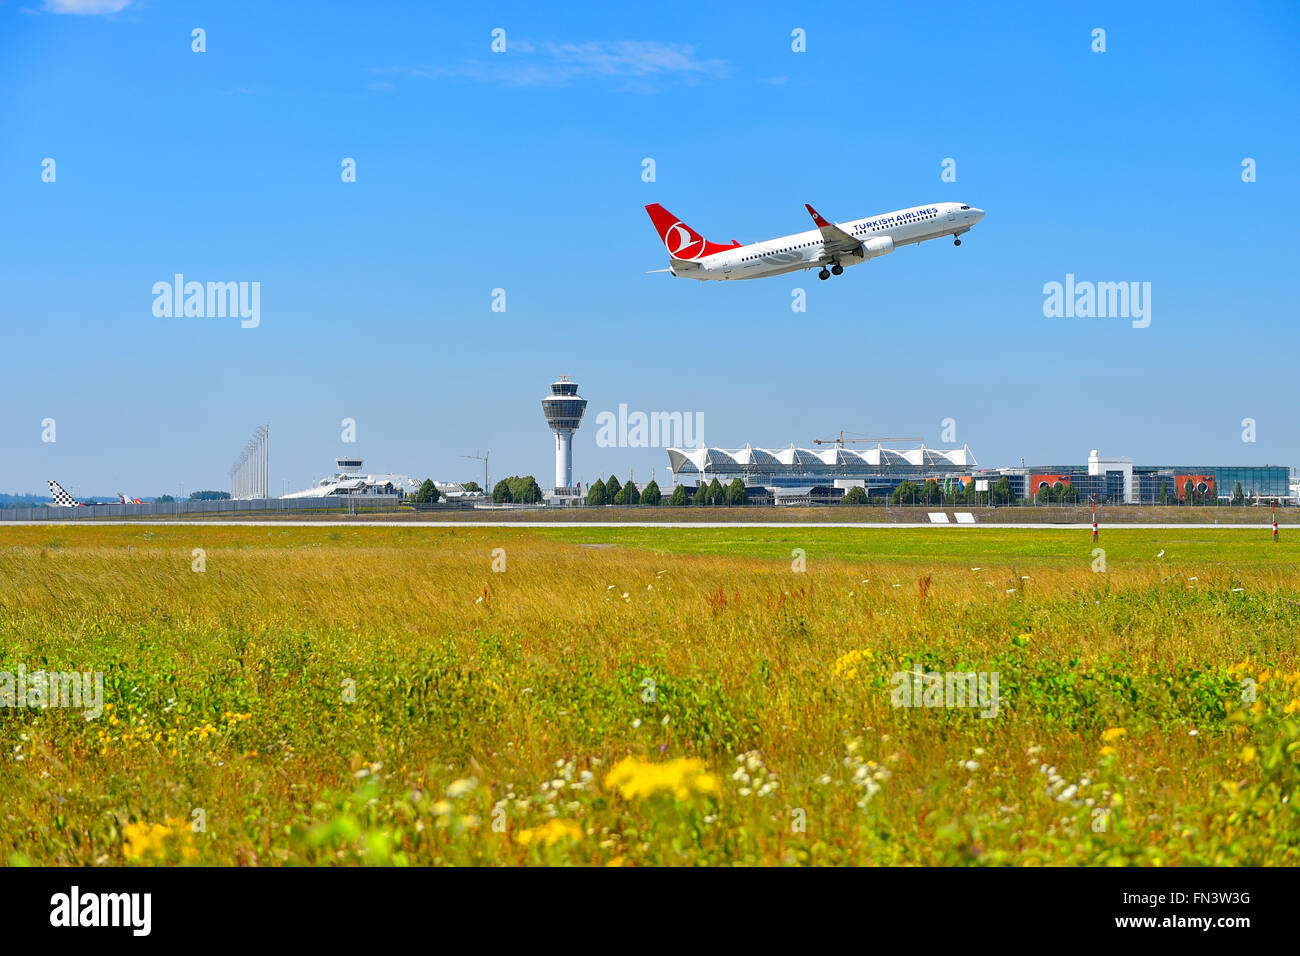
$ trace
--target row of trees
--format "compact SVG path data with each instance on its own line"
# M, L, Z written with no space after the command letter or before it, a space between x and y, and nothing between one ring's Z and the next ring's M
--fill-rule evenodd
M512 476L498 482L493 489L492 500L497 503L537 503L543 501L544 495L534 476ZM410 499L415 504L435 504L443 497L432 480L426 478ZM482 492L482 487L475 481L462 482L462 488L467 492Z
M625 485L621 484L615 475L611 475L607 480L599 480L589 486L586 501L588 505L636 505L640 504L656 506L662 502L662 493L657 483L653 480L640 490L630 481Z
M922 505L975 505L989 503L996 505L1008 505L1014 502L1014 493L1007 476L1003 476L991 485L988 491L977 491L973 479L964 485L958 484L946 492L936 479L928 479L922 484L907 480L902 481L891 494L890 500L893 505L911 504ZM1077 491L1070 489L1077 496ZM863 501L867 500L864 492ZM1063 498L1051 500L1067 500Z
M212 490L202 490L193 492L189 495L189 500L194 501L224 500L228 500L232 497L228 492ZM157 503L174 503L177 499L169 494L163 494L153 500Z
M1071 483L1059 482L1037 490L1035 497L1036 502L1040 504L1057 503L1071 504L1079 502L1079 492Z
M701 506L742 506L748 504L748 494L743 479L737 478L724 487L716 477L707 485L698 486L694 495L690 500L690 504ZM670 503L676 505L685 505L687 501L684 487L679 485L670 499ZM682 493L679 499L678 492Z
M612 475L606 480L598 480L588 487L587 505L635 505L660 506L665 500L659 485L653 479L639 491L632 482L622 486L616 476ZM742 479L737 478L724 487L716 477L711 483L699 486L692 493L683 485L677 485L666 502L672 506L742 506L748 503L748 494Z
M1179 504L1199 505L1208 502L1217 502L1217 493L1212 484L1204 493L1197 490L1194 482L1189 478L1184 482L1182 499L1173 499L1168 479L1162 479L1159 494L1159 501L1160 505ZM1245 504L1246 498L1241 482L1237 481L1231 497L1231 503L1235 505Z
M922 484L904 479L891 493L890 502L895 505L1008 505L1017 503L1009 479L1004 475L986 491L976 492L974 480L946 491L936 479L928 479ZM630 481L624 486L614 474L606 480L598 480L588 487L587 505L661 505L665 500L659 485L653 480L640 490ZM673 506L734 506L748 504L748 495L743 480L739 478L724 486L716 477L693 492L678 484L666 501ZM510 476L497 482L492 491L494 503L540 503L545 497L534 476ZM1036 503L1074 504L1079 502L1079 491L1073 485L1064 482L1037 490ZM1189 478L1184 485L1182 503L1199 504L1216 500L1213 488L1202 494ZM847 505L880 504L881 497L872 498L860 487L851 487L840 501ZM416 503L435 503L442 497L431 480L426 478L412 499ZM1243 505L1248 500L1241 483L1237 482L1231 497L1232 505ZM1159 504L1171 504L1169 481L1161 480ZM191 499L229 497L228 493L204 491L191 494ZM463 482L465 491L482 491L481 487L474 481ZM173 500L168 496L162 496L158 501Z

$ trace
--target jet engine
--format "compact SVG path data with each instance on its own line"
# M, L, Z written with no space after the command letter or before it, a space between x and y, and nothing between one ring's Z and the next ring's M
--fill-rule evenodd
M879 236L867 240L863 243L866 254L868 258L872 258L885 255L893 252L895 247L892 237L888 236Z

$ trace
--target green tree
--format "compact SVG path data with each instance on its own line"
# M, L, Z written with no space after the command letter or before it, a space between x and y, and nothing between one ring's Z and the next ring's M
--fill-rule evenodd
M937 481L932 479L927 479L921 490L920 498L922 503L926 505L936 505L940 503L941 497L941 489Z
M868 496L862 487L856 486L849 488L841 500L841 504L852 505L862 505L866 503Z
M1169 492L1167 479L1162 479L1161 481L1159 495L1159 503L1162 505L1169 505Z
M689 502L689 497L686 491L685 486L678 484L674 488L669 500L670 506L686 506Z
M640 499L640 495L634 483L630 481L621 488L615 497L615 504L627 506L639 504Z
M1231 499L1233 505L1239 506L1244 504L1245 500L1245 496L1243 487L1240 481L1237 481L1234 488Z
M533 475L525 476L512 476L507 480L510 488L511 500L517 503L539 503L544 500L544 494Z
M717 506L725 506L727 502L725 490L716 476L710 483L708 487L708 501L710 505Z
M709 503L709 491L708 484L702 480L697 484L695 492L692 498L692 504L698 506L707 506Z
M916 504L919 500L921 488L914 482L905 479L896 486L891 496L891 502L896 505L903 504Z
M467 482L463 482L462 485L463 490L467 492L483 492L481 486L476 482L471 480Z
M1036 501L1040 504L1049 504L1060 500L1061 489L1058 489L1055 484L1047 484L1046 486L1039 489L1036 494Z
M616 476L611 474L609 478L605 483L605 503L612 504L616 503L616 496L621 489L621 485Z
M1183 489L1185 498L1189 504L1195 504L1195 488L1192 479L1188 478L1185 483Z
M746 487L742 479L736 477L727 487L725 491L726 504L730 506L743 506L747 504L748 497Z
M426 478L422 483L412 499L415 504L430 504L435 503L439 500L441 496L434 483L431 479Z
M651 480L641 492L640 499L642 504L650 506L657 506L661 504L662 494L660 489L656 481Z
M994 504L1005 505L1011 503L1013 494L1009 480L1007 476L1003 475L992 487L992 499Z
M598 506L606 504L606 486L602 480L597 479L595 483L589 485L587 497L587 505Z
M169 494L165 494L157 497L155 500L158 503L175 503L175 498Z
M232 496L227 492L211 490L193 491L190 496L190 500L195 501L222 500L228 500Z
M509 482L505 479L501 479L495 486L492 493L492 499L494 503L511 503L513 499L511 493Z

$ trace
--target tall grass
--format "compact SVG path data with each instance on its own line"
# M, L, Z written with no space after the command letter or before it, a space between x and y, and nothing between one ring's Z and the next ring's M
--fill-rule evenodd
M946 532L250 528L18 527L0 535L0 669L103 671L107 711L96 721L68 709L0 708L0 859L41 864L516 863L633 864L1294 864L1300 861L1298 790L1300 576L1290 547L1202 530L1108 533L1107 571L1093 571L1092 544L1056 532ZM912 671L997 673L1001 703L992 719L969 707L894 707L892 674ZM792 571L791 549L803 546L807 570Z

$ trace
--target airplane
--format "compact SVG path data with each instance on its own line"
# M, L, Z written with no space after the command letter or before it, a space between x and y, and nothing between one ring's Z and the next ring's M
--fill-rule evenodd
M86 503L77 500L62 487L57 481L49 480L48 483L53 501L48 507L85 507ZM131 498L118 491L118 501L108 503L123 505L144 503L138 498Z
M50 507L84 507L84 504L71 496L57 481L49 480L48 483L53 501Z
M955 246L961 246L960 238L985 216L984 210L952 201L893 211L876 217L834 224L824 219L811 205L804 204L818 229L745 245L733 239L730 246L711 242L656 202L645 207L670 256L670 268L652 271L700 280L724 280L760 278L820 267L819 279L842 274L845 268L893 252L897 247L952 235Z

